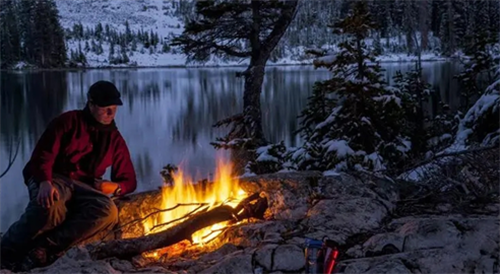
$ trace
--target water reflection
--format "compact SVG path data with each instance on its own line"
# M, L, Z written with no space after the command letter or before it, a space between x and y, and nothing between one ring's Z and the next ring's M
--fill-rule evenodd
M141 69L137 70L123 69L109 70L49 71L30 73L15 73L1 72L1 154L5 154L12 142L20 138L21 146L16 162L0 184L0 209L1 231L5 230L21 213L27 201L27 191L22 181L21 170L28 159L36 141L52 118L64 111L83 107L86 101L86 91L93 82L103 79L113 81L122 92L124 103L117 115L117 124L130 149L139 179L138 191L155 188L161 183L159 172L162 166L168 163L187 163L189 173L203 178L213 171L215 150L208 143L225 133L225 129L216 129L211 126L218 120L241 111L243 83L235 74L242 68L203 69ZM298 128L296 117L305 106L314 82L329 78L329 71L315 70L310 67L272 67L267 69L262 96L263 125L268 139L274 142L284 140L287 145L299 145L300 138L291 134ZM436 91L433 98L427 106L429 113L436 113L442 99L456 109L460 103L458 85L452 76L458 72L459 65L451 63L424 63L424 76L433 86ZM385 76L390 80L397 70L407 71L413 64L385 64ZM3 156L0 160L0 171L8 164Z

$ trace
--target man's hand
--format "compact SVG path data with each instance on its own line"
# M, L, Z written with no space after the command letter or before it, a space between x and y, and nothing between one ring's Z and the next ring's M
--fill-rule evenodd
M39 186L39 190L37 198L37 202L43 207L46 208L50 208L54 203L56 201L59 199L59 193L55 186L49 181L42 181Z
M115 192L119 185L116 183L110 181L100 180L96 180L94 185L96 189L100 190L102 192L107 195L115 193Z

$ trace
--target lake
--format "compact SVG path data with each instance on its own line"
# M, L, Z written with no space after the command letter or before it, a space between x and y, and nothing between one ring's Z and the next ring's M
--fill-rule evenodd
M5 231L23 212L28 200L28 193L22 178L22 169L29 158L38 138L52 118L65 111L84 107L88 87L96 81L103 79L113 81L122 93L124 104L117 113L116 123L130 149L138 178L138 192L159 187L162 181L159 173L163 165L184 163L188 172L197 179L207 177L215 168L214 160L216 151L209 143L224 134L225 130L211 127L217 121L242 110L243 79L234 76L244 68L156 68L151 69L123 69L27 72L1 72L1 153L0 172L4 171L8 163L9 148L20 142L19 154L9 172L0 181L0 231ZM263 127L267 138L275 143L283 139L287 145L299 145L301 140L292 133L298 128L297 114L305 107L315 81L329 79L329 72L323 69L315 70L310 66L267 67L262 96ZM453 110L460 106L459 88L452 76L460 71L460 64L448 62L430 62L422 64L425 79L430 82L436 91L426 110L433 114L441 101L448 103ZM399 70L406 71L414 67L413 63L387 63L382 65L388 80Z

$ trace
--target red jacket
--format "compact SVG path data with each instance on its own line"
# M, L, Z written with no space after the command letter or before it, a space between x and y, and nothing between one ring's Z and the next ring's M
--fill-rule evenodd
M137 188L136 176L127 145L114 123L110 125L102 125L93 118L87 108L83 110L77 110L65 112L52 120L38 141L30 159L23 171L25 181L32 177L38 182L47 180L51 181L53 173L58 173L92 185L95 178L102 178L107 168L111 166L111 181L120 184L122 195L132 192Z

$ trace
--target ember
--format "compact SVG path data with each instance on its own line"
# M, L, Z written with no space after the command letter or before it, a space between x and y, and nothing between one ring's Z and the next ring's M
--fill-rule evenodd
M162 202L159 206L160 210L174 207L178 205L184 205L178 207L173 210L162 212L155 218L147 218L144 223L144 230L147 234L160 232L185 220L183 217L199 212L208 210L221 205L227 205L235 208L239 202L248 196L239 186L238 180L231 178L232 168L232 164L220 158L218 158L214 181L212 184L202 191L195 187L194 181L181 170L173 174L174 182L173 187L164 187L162 193ZM192 235L193 244L205 244L212 240L217 236L228 226L228 221L215 224L214 225L200 230ZM161 225L167 223L169 225Z

